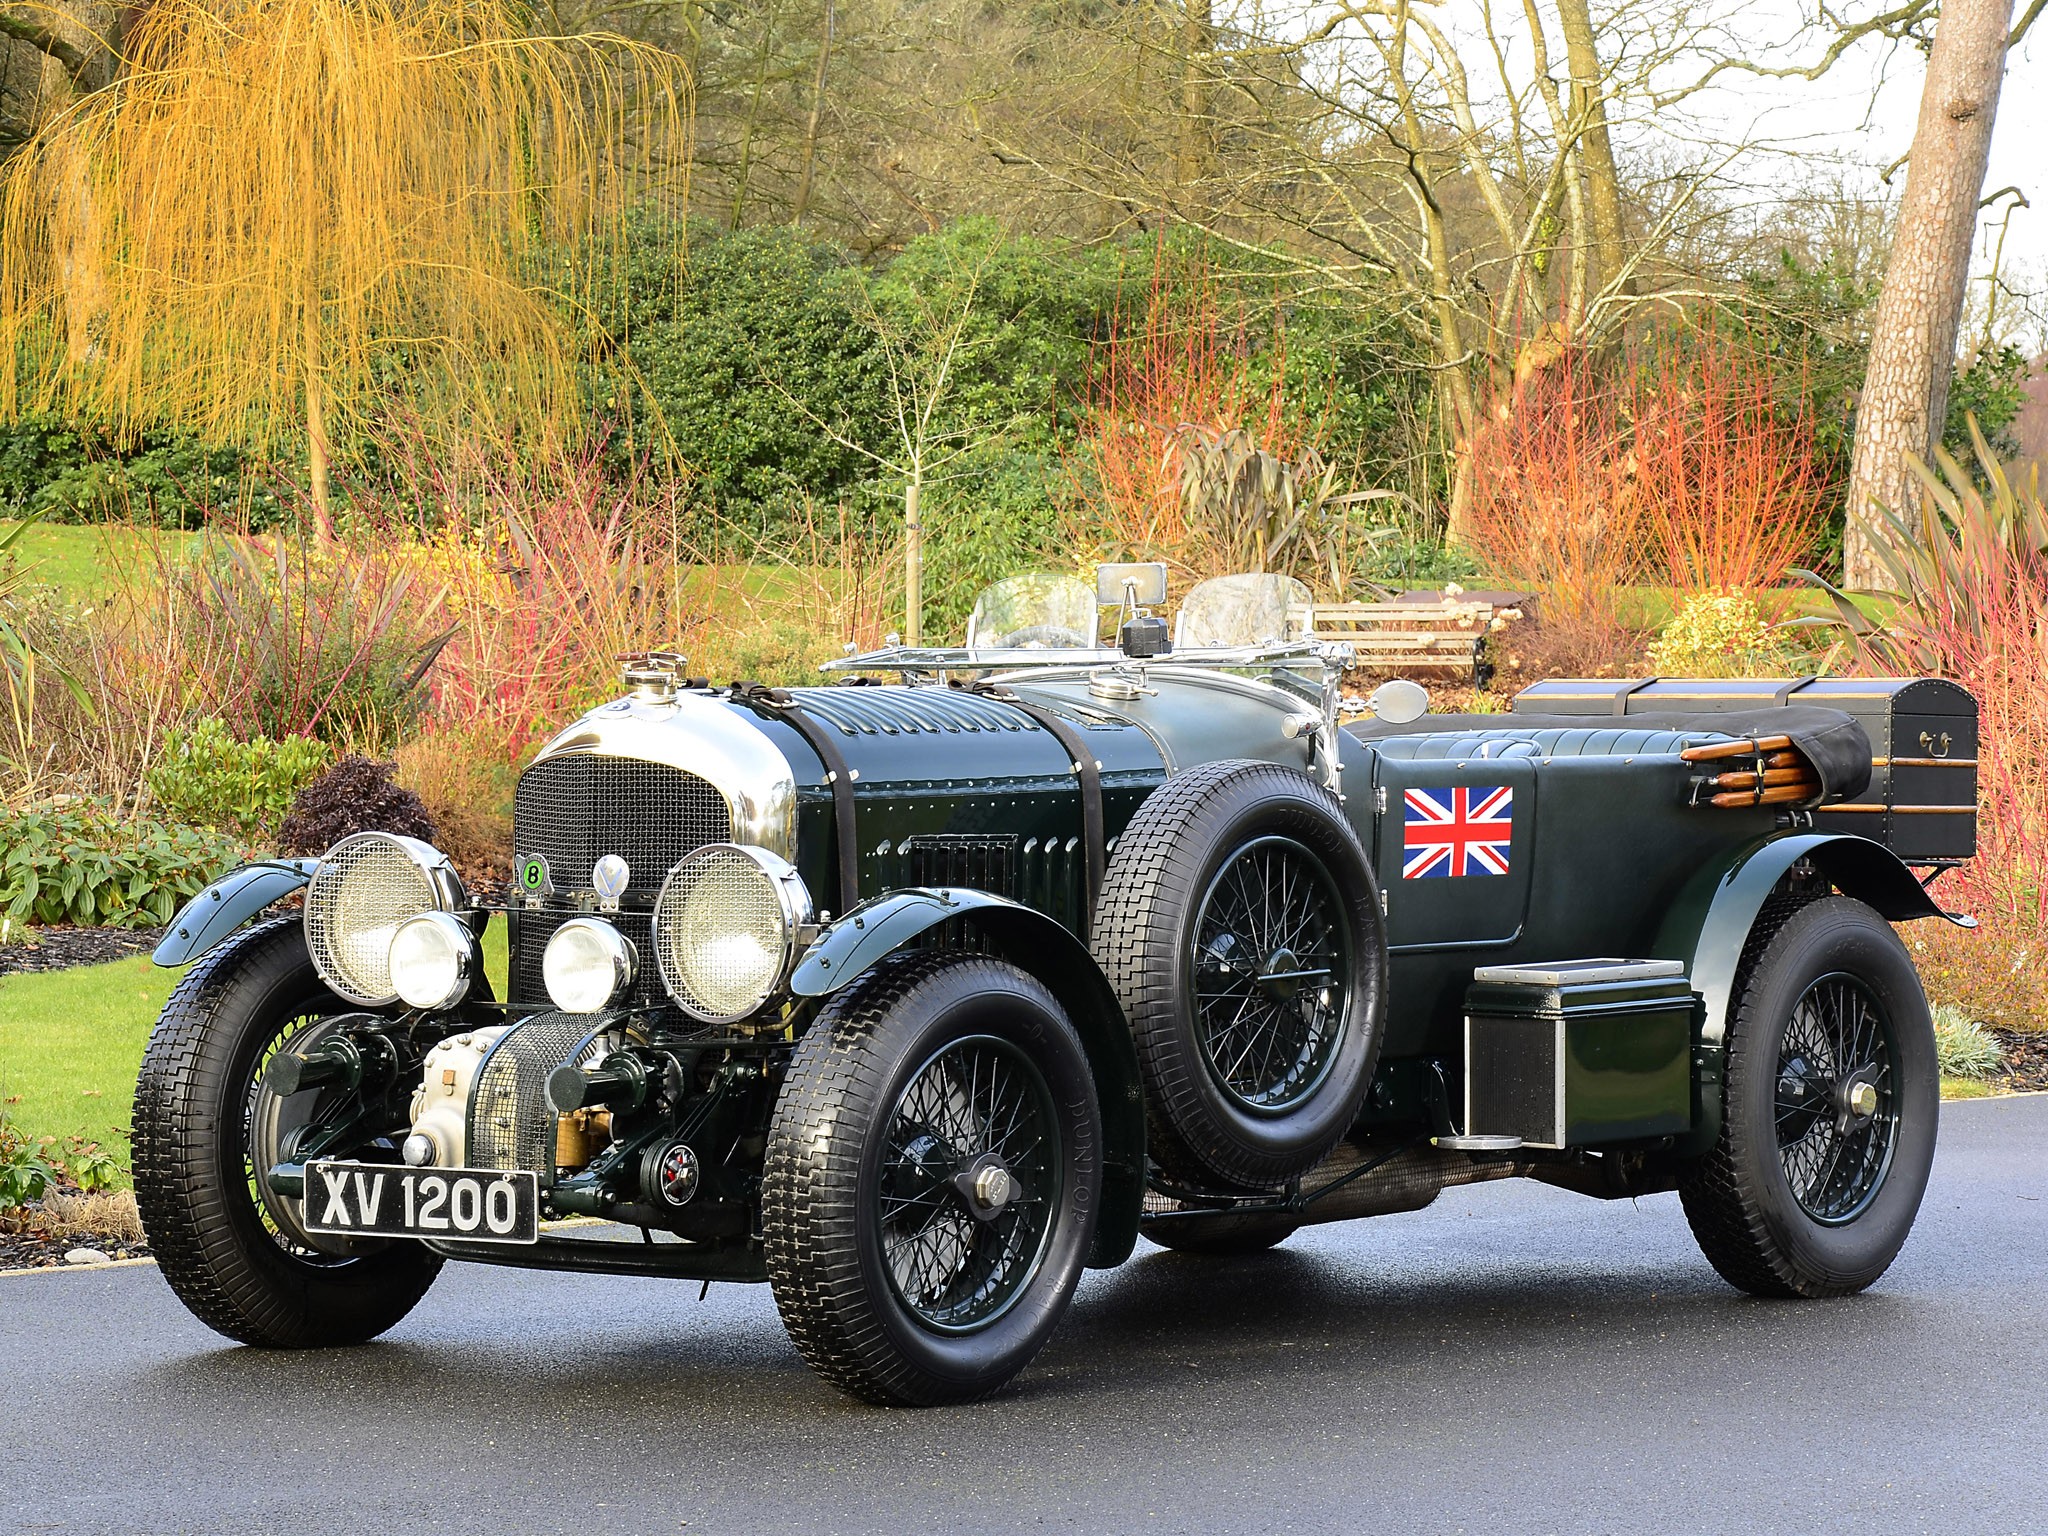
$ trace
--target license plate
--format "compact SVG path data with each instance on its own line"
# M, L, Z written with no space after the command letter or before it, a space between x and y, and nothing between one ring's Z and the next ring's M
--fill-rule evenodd
M530 1171L443 1169L317 1160L306 1165L305 1225L309 1231L340 1235L382 1235L530 1245L538 1240L538 1176Z

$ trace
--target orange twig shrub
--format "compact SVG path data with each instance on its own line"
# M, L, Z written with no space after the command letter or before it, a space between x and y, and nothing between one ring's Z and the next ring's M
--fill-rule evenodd
M1470 540L1490 572L1542 592L1545 618L1580 624L1613 617L1613 588L1637 575L1644 565L1641 503L1632 484L1623 390L1600 371L1589 352L1574 348L1523 378L1493 401L1488 425L1471 446Z
M2048 945L2048 508L2037 483L2016 486L1979 435L1975 475L1942 452L1936 469L1920 468L1922 503L1911 513L1876 511L1873 542L1890 580L1894 605L1882 628L1875 628L1837 593L1845 626L1854 638L1857 670L1886 675L1944 674L1970 690L1979 702L1979 846L1976 858L1937 885L1946 903L1970 908L1983 924L1977 935L1928 943L1943 956L1943 970L1965 994L1948 999L1987 1011L2041 998L2038 976ZM1998 1020L2048 1028L2048 1018ZM2011 996L1994 1006L1990 993Z
M1642 373L1634 401L1633 467L1637 498L1669 582L1685 595L1714 591L1754 593L1782 582L1789 568L1805 560L1824 526L1825 477L1815 452L1811 421L1781 406L1775 381L1754 355L1729 343L1704 344Z
M1321 414L1288 397L1283 378L1285 328L1276 313L1263 362L1253 356L1252 327L1242 307L1226 301L1215 274L1200 258L1175 258L1162 242L1142 308L1120 307L1093 358L1084 389L1082 421L1068 467L1076 487L1069 532L1078 546L1099 551L1107 559L1163 559L1179 574L1198 578L1244 568L1237 542L1189 513L1182 464L1187 443L1241 430L1277 460L1294 462L1315 446Z

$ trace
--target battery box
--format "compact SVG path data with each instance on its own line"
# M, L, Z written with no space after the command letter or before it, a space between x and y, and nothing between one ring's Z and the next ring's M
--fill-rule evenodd
M1692 1103L1690 1060L1697 998L1680 962L1603 958L1476 969L1466 1000L1464 1130L1471 1135L1514 1135L1533 1148L1594 1146L1677 1134L1690 1128Z

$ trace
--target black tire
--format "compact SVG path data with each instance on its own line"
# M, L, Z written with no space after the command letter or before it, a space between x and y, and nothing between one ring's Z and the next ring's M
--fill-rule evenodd
M1716 1145L1680 1182L1682 1204L1703 1254L1730 1284L1760 1297L1813 1297L1852 1295L1878 1280L1903 1246L1923 1197L1936 1145L1940 1081L1930 1015L1918 977L1897 933L1870 908L1847 897L1827 897L1773 914L1775 927L1756 935L1732 996L1722 1126Z
M1353 1125L1373 1076L1383 1034L1386 958L1379 891L1366 855L1334 796L1299 771L1263 762L1221 762L1177 774L1147 798L1117 841L1095 913L1093 949L1134 1030L1145 1086L1150 1155L1163 1170L1190 1182L1256 1189L1273 1187L1319 1163ZM1265 955L1263 942L1239 942L1226 922L1230 882L1241 869L1252 882L1298 871L1317 943L1331 951L1321 990L1284 978L1313 972L1274 963L1311 958L1283 943ZM1258 922L1246 911L1241 925L1256 941ZM1234 1065L1256 1049L1262 1053L1248 1068ZM1238 991L1250 1001L1231 1012Z
M318 1088L281 1100L259 1085L260 1072L277 1050L349 1007L325 988L308 954L299 917L293 914L245 930L197 962L175 989L151 1035L140 1070L134 1112L134 1172L141 1219L163 1274L181 1300L203 1323L233 1340L265 1347L300 1348L356 1344L389 1330L416 1305L440 1270L442 1259L412 1241L361 1244L308 1238L298 1224L297 1202L264 1193L251 1145L257 1118L318 1099Z
M1103 1131L1085 1051L1060 1006L1042 984L1012 965L982 957L926 954L890 960L831 1000L798 1043L774 1111L766 1154L762 1200L766 1261L777 1306L800 1355L827 1381L870 1402L914 1406L970 1401L1001 1388L1037 1354L1064 1314L1091 1243L1099 1204ZM1015 1193L999 1210L977 1205L959 1183L991 1153L1005 1154ZM1011 1129L992 1136L990 1121Z
M1151 1223L1143 1229L1144 1236L1157 1245L1184 1254L1207 1257L1237 1257L1266 1251L1284 1242L1300 1229L1300 1222L1294 1217L1276 1214L1240 1214L1224 1213L1206 1217L1176 1217Z

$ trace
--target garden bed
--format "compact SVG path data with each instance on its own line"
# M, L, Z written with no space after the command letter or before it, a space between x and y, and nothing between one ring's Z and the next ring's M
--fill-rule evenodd
M1994 1028L1987 1031L1998 1040L2005 1052L2003 1066L1986 1081L1993 1093L2048 1091L2048 1033L2025 1032Z
M0 975L56 971L117 960L152 951L164 935L164 929L124 929L97 927L42 927L17 930L0 946Z
M69 1254L80 1249L95 1251L111 1261L152 1257L136 1211L133 1196L125 1192L89 1195L70 1184L52 1190L43 1198L0 1215L0 1270L66 1266Z

